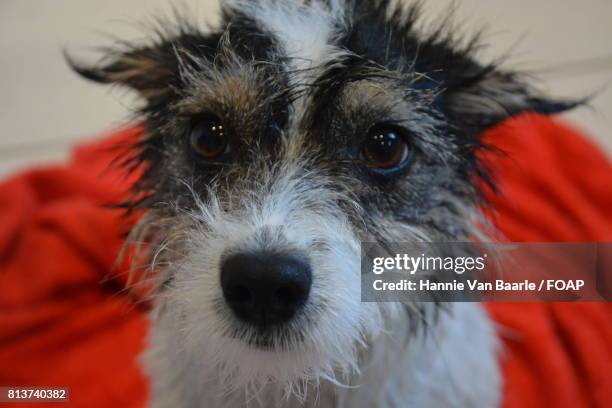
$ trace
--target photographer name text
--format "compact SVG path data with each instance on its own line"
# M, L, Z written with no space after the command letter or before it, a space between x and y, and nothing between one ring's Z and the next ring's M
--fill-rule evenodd
M413 280L402 279L396 282L387 282L381 279L378 279L373 281L373 289L377 291L464 291L466 290L484 292L489 291L529 291L533 292L554 291L579 291L585 284L584 280L576 279L572 280L550 279L544 279L532 281L526 279L522 281L507 281L502 279L498 279L492 282L483 282L476 279L463 281L454 280L450 282L441 282L427 279Z

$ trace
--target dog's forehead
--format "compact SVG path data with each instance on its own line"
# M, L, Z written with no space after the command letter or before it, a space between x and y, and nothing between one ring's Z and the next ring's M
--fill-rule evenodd
M335 45L337 37L347 28L347 7L343 0L334 0L326 2L318 0L303 3L298 1L290 2L282 2L271 0L261 1L234 1L229 3L230 7L240 10L240 14L248 16L253 19L263 34L272 36L274 42L287 57L292 69L305 72L315 66L319 66L338 52L339 48Z
M268 133L271 126L285 131L286 140L301 139L313 128L312 116L316 116L319 125L330 120L314 114L327 109L349 112L366 111L370 105L382 109L392 103L405 107L401 97L390 80L364 77L358 80L346 80L352 69L344 63L352 54L345 43L351 24L348 10L341 1L284 2L262 0L251 2L230 2L229 20L209 65L201 75L194 76L189 86L188 96L177 103L180 111L189 115L212 111L227 120L247 143L257 142ZM336 87L328 87L329 83L342 84Z
M318 114L323 111L364 112L371 109L408 112L405 97L394 80L374 75L370 77L364 64L372 62L365 55L357 58L352 49L355 45L354 39L348 44L357 24L353 8L342 1L323 1L299 2L261 0L249 2L235 1L229 3L227 26L212 59L213 63L203 81L196 81L191 84L190 97L179 102L180 108L190 114L210 110L221 115L239 128L249 130L241 133L247 139L270 125L270 116L285 117L272 125L285 130L290 139L307 133L309 129L331 119ZM306 132L290 132L298 129ZM315 125L313 119L320 123Z
M281 61L282 73L276 72L271 75L285 75L284 85L287 92L282 93L285 100L281 102L288 104L288 127L296 129L302 125L308 112L316 109L312 105L321 102L312 97L312 92L316 87L327 66L340 59L347 52L338 45L338 40L348 29L347 20L348 8L343 0L322 1L318 0L308 2L290 1L261 0L248 2L242 1L230 3L230 7L240 11L236 15L245 16L253 21L259 35L269 37L271 46L267 57ZM288 134L294 138L298 136L296 132Z

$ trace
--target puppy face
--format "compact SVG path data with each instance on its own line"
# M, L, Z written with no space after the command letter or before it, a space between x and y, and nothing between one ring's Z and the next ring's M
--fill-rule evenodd
M420 320L419 306L360 303L360 241L385 242L460 240L471 232L468 213L478 200L474 177L482 175L476 156L481 131L505 118L524 111L556 112L568 106L535 97L514 75L474 61L475 42L460 42L441 29L426 35L416 30L417 7L395 9L384 1L361 2L261 0L224 4L221 25L207 32L180 19L175 27L164 27L157 41L111 52L99 67L75 69L90 79L128 86L140 92L147 104L140 111L148 132L134 149L134 161L143 171L129 206L148 210L136 232L152 241L151 259L158 267L158 319L165 319L176 332L176 344L191 358L217 368L236 387L284 381L290 389L298 381L329 377L358 368L358 352L390 322L399 319Z

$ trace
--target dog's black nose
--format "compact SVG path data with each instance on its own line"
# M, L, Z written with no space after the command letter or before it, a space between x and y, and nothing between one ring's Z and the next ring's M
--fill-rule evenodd
M233 254L223 262L221 268L221 286L226 302L238 317L247 322L264 326L286 322L292 317L307 300L310 291L312 276L309 264L305 260L287 255L265 253Z

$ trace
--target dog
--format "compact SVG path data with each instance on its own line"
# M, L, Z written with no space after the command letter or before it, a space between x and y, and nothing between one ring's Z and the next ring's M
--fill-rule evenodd
M480 38L460 39L445 20L432 29L422 23L419 4L403 5L391 0L229 0L221 5L221 22L205 29L184 16L158 24L149 43L123 43L110 49L97 64L87 65L68 60L76 71L90 80L127 87L138 92L144 103L137 111L147 134L132 149L126 164L142 174L124 206L146 213L131 234L133 241L147 243L141 251L155 272L150 345L143 358L152 382L151 408L290 407L499 407L501 387L498 336L484 309L477 303L413 302L360 302L360 242L448 242L466 240L478 234L477 215L483 205L479 187L491 179L477 157L486 146L480 137L485 129L522 112L556 113L572 107L570 103L548 99L527 85L520 75L477 60Z

